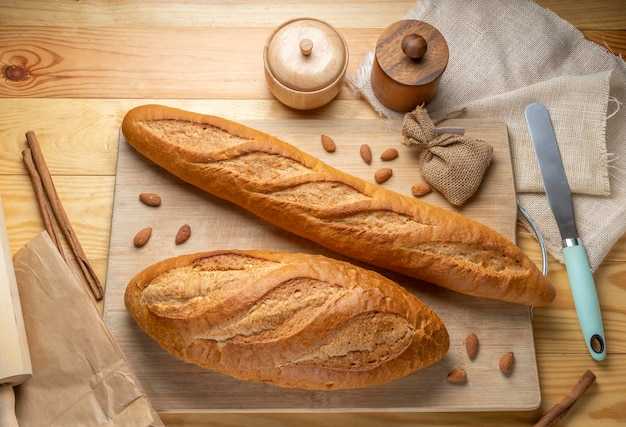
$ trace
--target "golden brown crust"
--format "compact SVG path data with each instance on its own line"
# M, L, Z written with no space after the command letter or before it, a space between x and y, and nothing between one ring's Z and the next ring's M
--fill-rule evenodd
M186 255L161 261L138 273L128 285L125 295L125 306L141 328L164 348L182 360L245 380L269 382L284 387L326 390L365 387L394 380L434 363L443 358L449 349L449 336L440 318L416 297L380 274L322 256L265 251L243 251L231 250Z
M244 207L269 222L347 256L466 294L535 306L545 306L555 298L555 290L531 260L513 243L488 227L466 217L380 187L335 169L279 139L237 123L225 119L157 105L144 105L128 111L121 128L129 143L145 156L178 177L212 194Z

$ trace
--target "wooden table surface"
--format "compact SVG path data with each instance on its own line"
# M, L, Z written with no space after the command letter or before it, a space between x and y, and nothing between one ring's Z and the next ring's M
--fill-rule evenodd
M373 48L380 32L415 6L415 1L362 1L358 3L338 0L284 1L251 0L246 2L195 0L180 2L161 0L90 1L0 0L0 187L13 254L44 228L29 177L22 163L21 152L26 146L24 134L31 129L36 132L63 203L78 236L101 281L105 284L117 154L118 132L122 118L130 107L146 103L173 101L187 109L206 111L232 119L295 118L380 120L379 116L346 85L333 103L314 112L300 113L286 108L274 100L265 83L262 66L262 47L271 30L293 17L312 16L330 22L344 34L350 49L348 76L354 74L363 56ZM333 414L161 414L166 425L204 425L227 426L284 425L315 426L340 424L365 426L392 425L531 425L564 396L588 368L597 375L597 380L562 421L563 426L620 425L626 420L626 236L622 236L595 274L609 348L605 362L594 362L584 349L564 267L550 258L549 278L557 289L558 297L548 308L535 309L533 324L542 397L541 407L531 412L481 413L397 413L393 412ZM626 53L626 3L621 0L538 0L543 5L578 27L587 38L621 55ZM538 244L522 227L518 227L517 243L537 262L541 262Z

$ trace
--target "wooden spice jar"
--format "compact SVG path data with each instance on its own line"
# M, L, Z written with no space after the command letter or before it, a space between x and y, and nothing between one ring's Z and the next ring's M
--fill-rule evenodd
M273 95L284 104L295 109L306 110L318 108L330 102L341 90L348 64L348 48L345 39L335 28L323 21L311 18L299 18L286 22L273 31L266 42L264 50L264 64L266 80Z
M436 94L441 77L447 66L449 57L448 45L440 32L428 23L415 20L400 20L388 26L379 37L376 48L371 77L371 85L376 98L386 107L399 112L405 112L412 111L416 106L428 103Z

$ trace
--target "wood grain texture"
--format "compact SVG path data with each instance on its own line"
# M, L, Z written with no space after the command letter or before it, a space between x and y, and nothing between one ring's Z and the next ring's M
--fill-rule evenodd
M0 74L0 185L13 253L43 228L31 186L21 162L25 131L36 130L60 193L71 194L79 181L93 189L84 200L69 198L65 205L71 219L76 216L92 225L74 224L101 279L105 281L116 162L119 123L127 110L146 101L176 100L183 108L206 111L236 120L295 119L379 120L377 113L355 96L348 83L337 99L322 109L303 115L287 109L272 99L262 79L262 55L246 54L241 45L229 45L241 67L228 58L221 63L223 43L210 38L199 42L196 36L238 33L258 36L260 40L245 40L252 52L264 43L263 35L289 18L308 15L326 20L343 32L350 47L350 75L366 52L372 49L380 31L416 5L414 0L392 1L365 0L357 3L331 0L293 1L286 2L258 0L240 2L196 0L177 2L169 0L78 1L72 0L4 0L0 9L0 65L36 64L37 56L46 59L44 72L35 78L38 83L8 81ZM436 413L254 414L213 414L208 421L214 426L288 426L357 425L366 427L384 425L529 426L564 395L587 367L592 369L599 379L562 422L565 426L622 425L626 422L626 366L624 325L626 236L621 237L595 275L610 342L606 363L593 363L578 342L577 321L569 304L570 293L563 269L550 258L550 277L558 292L554 308L535 309L533 324L543 405L535 411ZM626 53L626 4L621 0L537 0L585 33L586 37L618 55ZM207 425L206 414L161 414L168 426L196 426ZM536 240L521 226L517 226L517 242L536 263L541 259ZM220 49L209 55L202 45ZM246 80L233 81L231 74ZM179 62L192 70L177 67Z
M255 27L273 28L290 19L297 17L313 16L331 23L342 28L384 28L388 23L401 18L416 2L409 0L387 0L382 8L379 0L363 0L356 3L351 2L343 3L332 0L312 0L305 2L292 2L286 7L285 2L274 0L218 1L192 0L181 3L165 0L148 1L144 0L118 1L77 2L73 0L60 0L52 7L49 1L39 0L24 2L17 0L3 1L3 12L0 18L0 25L51 26L58 25L67 27L80 26L114 26L125 27L132 26L169 27L236 27L240 28Z
M539 370L542 381L550 391L542 394L542 405L534 411L515 411L504 413L490 412L424 413L405 413L381 412L354 414L317 414L313 417L303 414L262 413L258 414L186 414L162 413L161 417L168 426L179 426L192 427L208 425L219 427L246 425L271 426L279 427L296 425L304 427L318 427L332 425L344 425L370 427L388 425L467 426L465 425L527 427L532 425L571 389L579 377L588 367L588 356L583 354L575 355L549 354L551 355L538 355L539 366L550 366L547 371ZM616 373L626 374L626 355L617 354L609 368L593 369L598 379L566 416L560 425L575 427L586 427L600 422L604 425L619 426L626 420L624 409L626 401L620 388L620 381Z
M10 66L23 70L23 75L13 80L5 76L0 81L0 96L41 97L54 97L160 98L175 93L182 98L274 99L265 81L262 51L273 28L169 27L155 29L151 27L31 27L26 30L22 27L2 27L0 31L0 67L4 75ZM349 46L349 64L346 75L353 75L366 52L374 47L379 29L342 29L341 32ZM339 95L340 99L356 99L356 94L345 84ZM228 50L222 48L227 40Z
M91 98L95 97L118 98L168 98L173 93L182 98L209 99L213 98L240 99L273 99L265 81L262 53L265 42L271 33L272 28L164 27L156 31L151 27L29 27L0 27L0 97ZM363 28L359 29L339 28L349 47L347 77L353 76L366 53L375 48L381 29ZM623 53L626 42L626 32L590 33L594 40L617 55ZM338 95L338 99L357 99L356 95L349 84L345 84ZM19 77L11 79L6 76L10 66L20 70ZM229 51L222 49L224 40L228 40Z
M558 15L563 19L568 21L581 30L593 29L600 30L624 30L624 26L626 14L626 3L620 0L610 0L604 1L600 4L594 0L581 0L577 1L561 0L537 0L537 3L547 8Z
M336 26L343 28L385 28L389 23L402 18L417 2L409 0L389 0L381 7L379 0L363 0L358 2L358 11L354 3L329 0L312 0L305 2L291 2L287 8L281 1L249 0L242 2L191 0L182 4L168 0L147 1L143 0L118 1L80 2L72 0L58 0L52 6L48 0L32 0L25 2L18 0L4 0L0 22L0 26L61 26L65 27L84 26L96 27L103 26L204 27L263 27L272 28L289 19L300 16L313 16L330 21ZM580 29L623 30L626 14L626 7L622 0L602 0L601 4L593 0L574 1L570 0L538 0L537 3L551 10Z
M47 2L8 2L2 6L6 24L0 28L0 67L4 78L0 79L0 97L157 98L168 97L173 93L182 98L272 99L264 79L262 53L264 44L274 27L295 16L313 16L326 20L339 29L349 46L348 76L353 75L366 52L374 48L382 28L399 19L414 6L414 2L389 2L383 13L367 14L367 10L377 8L375 2L367 2L359 6L361 17L369 17L376 22L359 21L359 26L344 12L332 12L337 2L303 3L282 19L271 13L272 19L259 20L260 10L285 10L262 2L227 4L186 3L184 7L163 1L146 8L143 3L90 4L77 7L70 2L56 2L56 20L44 19L43 15L28 23L18 21L21 11L26 17L45 13L50 7ZM626 20L623 2L614 1L607 5L607 13L586 2L579 2L577 10L557 0L553 5L564 19L573 16L583 20L580 24L583 29L602 28L602 32L588 32L589 38L618 55L624 53L626 35L616 24ZM338 99L356 99L349 85L344 85ZM247 20L247 16L257 10L257 19ZM166 15L168 24L158 24ZM229 47L227 51L222 48L226 40ZM178 16L187 17L182 24ZM219 22L207 20L207 15ZM135 25L123 25L130 20Z
M615 55L623 57L626 53L626 30L608 30L604 31L592 30L583 30L582 32L587 39L596 43L602 46Z

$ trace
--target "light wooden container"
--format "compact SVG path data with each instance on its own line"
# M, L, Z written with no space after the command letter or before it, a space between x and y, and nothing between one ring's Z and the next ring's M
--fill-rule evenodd
M429 24L422 21L412 20L400 20L388 26L379 37L376 48L371 77L371 85L376 98L386 107L399 112L405 112L412 111L416 106L428 103L436 94L441 77L447 66L449 57L448 45L440 32Z
M323 21L312 18L299 18L286 22L273 31L266 42L264 50L264 60L265 76L270 89L274 96L285 105L300 110L308 110L321 107L335 98L341 89L348 64L348 46L343 37L334 27Z

